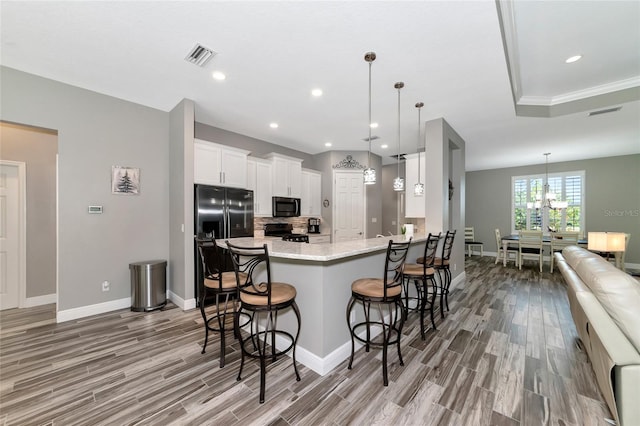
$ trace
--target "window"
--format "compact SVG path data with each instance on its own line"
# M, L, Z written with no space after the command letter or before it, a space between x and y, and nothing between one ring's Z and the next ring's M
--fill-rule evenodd
M555 173L548 175L548 192L555 195L557 201L566 201L567 208L554 208L545 205L545 175L518 176L512 177L512 233L521 230L541 230L545 232L549 230L584 231L584 170L576 172Z

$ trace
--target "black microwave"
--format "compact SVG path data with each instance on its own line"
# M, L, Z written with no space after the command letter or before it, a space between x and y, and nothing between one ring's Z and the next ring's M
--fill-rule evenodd
M275 195L272 199L272 213L273 217L296 217L300 216L300 198L280 197L275 197Z

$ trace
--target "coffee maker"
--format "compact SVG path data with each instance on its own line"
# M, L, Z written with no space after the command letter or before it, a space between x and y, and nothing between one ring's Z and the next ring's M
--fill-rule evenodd
M318 218L309 218L308 221L308 233L320 233L320 224L321 220Z

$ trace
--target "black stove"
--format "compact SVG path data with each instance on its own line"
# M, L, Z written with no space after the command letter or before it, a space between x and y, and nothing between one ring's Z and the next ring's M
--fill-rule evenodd
M299 234L293 233L293 225L289 223L268 223L264 225L264 233L265 237L281 237L283 241L304 242L308 242L308 236L305 234Z

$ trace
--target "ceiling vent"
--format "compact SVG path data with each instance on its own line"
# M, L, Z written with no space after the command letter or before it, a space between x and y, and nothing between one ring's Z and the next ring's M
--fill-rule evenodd
M185 60L196 65L200 67L204 67L217 53L210 49L199 44L196 44L185 58Z
M406 157L404 156L407 154L399 154L401 155L394 154L396 155L391 155L390 158L393 158L395 160L406 161Z
M371 141L379 139L379 136L371 136L370 140L369 141L369 137L366 137L362 139L363 141L368 142L371 140Z
M595 111L590 112L589 115L589 116L593 116L603 114L614 112L621 110L622 106L618 106L620 107L617 107L606 109Z

